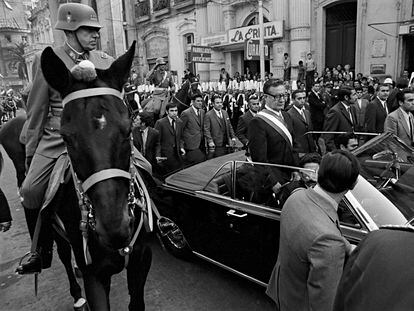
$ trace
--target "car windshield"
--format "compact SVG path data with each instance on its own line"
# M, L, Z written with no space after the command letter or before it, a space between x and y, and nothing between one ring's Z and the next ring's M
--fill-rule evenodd
M394 135L389 133L376 137L353 152L361 163L361 175L374 187L379 190L383 197L373 198L369 198L368 203L370 200L379 201L372 204L367 204L364 207L378 225L393 224L403 224L398 221L399 216L395 217L391 217L387 214L393 209L388 208L392 202L399 210L404 217L405 222L414 218L414 150L406 145ZM359 196L358 200L367 202L368 192L372 192L367 182L361 183L360 187L356 187L353 193ZM377 208L381 205L381 209Z

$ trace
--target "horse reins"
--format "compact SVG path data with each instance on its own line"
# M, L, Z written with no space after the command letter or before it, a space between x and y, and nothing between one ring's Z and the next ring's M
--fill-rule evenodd
M114 168L104 169L97 172L88 177L85 181L81 182L75 172L69 154L68 155L69 162L81 213L81 217L79 229L81 230L83 238L83 248L86 265L92 264L92 260L88 248L88 229L95 231L96 220L95 219L95 210L91 202L86 193L93 185L105 180L115 178L125 178L129 180L128 207L131 214L135 219L135 205L141 208L141 217L137 228L128 246L117 250L122 256L126 256L126 266L128 261L128 255L132 252L134 244L142 228L145 217L151 231L152 229L152 218L151 201L148 192L140 175L134 165L134 152L133 137L131 132L130 137L131 152L129 172L119 169ZM111 95L123 100L122 93L115 89L104 87L100 87L76 91L69 94L62 100L63 107L69 102L76 99L96 96ZM140 201L135 197L135 184L140 192ZM147 209L145 203L147 201Z

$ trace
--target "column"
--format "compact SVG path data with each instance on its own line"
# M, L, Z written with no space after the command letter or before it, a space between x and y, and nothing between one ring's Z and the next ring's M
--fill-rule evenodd
M290 50L291 62L295 67L292 68L292 79L296 81L297 73L297 68L299 60L305 61L307 52L310 52L310 15L311 5L310 0L298 0L294 1L289 1L290 34ZM320 67L320 63L316 65Z
M289 47L289 0L273 0L273 21L284 21L284 34L282 39L277 41L273 41L272 48L273 60L271 64L271 71L275 78L283 78L283 54L286 52L290 54Z
M223 18L222 9L221 5L214 2L208 2L207 5L208 26L208 33L210 33L215 34L215 33L223 31Z
M196 22L196 29L197 33L195 35L195 39L198 44L200 44L200 37L204 37L207 36L208 30L208 20L206 0L195 0L196 8L196 12L195 16ZM210 81L210 64L199 63L195 66L197 66L197 72L200 76L201 81Z
M225 6L223 10L224 24L224 30L226 31L230 29L235 28L235 11L233 7L231 6Z

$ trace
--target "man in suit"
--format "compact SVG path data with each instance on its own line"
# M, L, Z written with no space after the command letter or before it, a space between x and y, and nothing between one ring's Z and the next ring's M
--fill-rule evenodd
M340 134L336 136L334 140L336 149L339 149L351 152L357 148L358 148L359 144L357 136L353 133L349 132L349 133Z
M161 148L160 143L159 132L155 129L151 127L154 118L152 113L144 111L141 111L137 116L134 121L134 126L132 132L134 145L141 154L152 164L153 172L157 172L158 168L158 164L161 160Z
M221 95L215 94L212 99L213 103L213 109L206 113L204 121L204 132L207 143L209 150L208 158L217 157L223 155L227 153L227 145L234 146L236 142L236 139L234 131L231 125L229 117L226 111L222 109L223 105Z
M414 106L414 90L407 88L398 92L397 96L396 96L400 107L396 110L389 114L386 118L384 128L385 132L390 132L396 135L402 140L409 146L414 146L414 142L413 138L414 132L414 120L413 116Z
M326 119L324 127L324 131L331 132L354 132L357 122L357 118L355 108L352 103L356 98L356 94L355 90L348 87L343 87L338 90L338 97L339 103L329 110ZM334 139L336 134L325 133L327 134L322 135L326 142L327 151L331 151L335 149Z
M299 162L297 150L297 144L294 137L292 121L290 115L286 112L282 111L285 105L285 101L287 96L286 89L281 80L274 79L270 79L264 83L263 89L265 104L265 108L256 115L250 122L248 131L249 143L249 148L252 160L256 162L290 165L297 166ZM260 174L265 174L266 179L268 179L268 183L274 192L278 192L282 184L290 180L291 176L291 170L283 170L275 167L261 166L263 170L256 173Z
M363 94L364 94L363 91L362 87L357 87L359 88L355 88L357 98L354 104L355 110L356 111L357 123L356 130L358 131L365 132L366 129L365 122L366 109L368 105L368 100L362 98Z
M260 104L258 95L255 92L248 97L248 104L249 110L239 118L238 124L237 126L236 135L237 137L243 145L246 150L249 142L248 137L248 127L250 122L260 109Z
M44 77L40 65L40 54L36 54L32 70L34 75L32 87L27 102L27 118L19 140L26 146L26 161L27 173L20 192L23 198L23 205L30 235L33 238L38 217L53 168L58 159L65 151L65 145L60 134L61 113L63 109L61 95L49 86ZM63 46L56 47L54 51L70 70L82 60L88 59L99 69L108 69L114 59L101 51L94 51L97 46L101 26L93 9L87 5L76 3L67 3L60 6L58 12L58 18L55 28L65 32L66 40ZM51 263L53 242L50 225L44 220L39 235L37 245L32 245L32 249L36 249L29 258L27 262L19 266L16 271L21 274L40 272L42 268L49 268Z
M182 139L182 121L178 117L178 109L176 105L169 103L166 107L167 115L163 118L156 121L155 125L155 129L159 131L161 150L161 156L167 158L162 164L161 172L164 175L181 168L183 163L182 157L185 153L184 145Z
M193 164L201 162L205 160L205 146L204 131L203 124L205 116L205 112L202 108L203 102L202 94L198 92L192 97L191 106L182 112L180 118L182 120L183 130L182 138L184 143L184 147L186 152L186 160L187 164Z
M365 119L366 127L366 131L372 133L384 133L384 124L386 117L388 113L387 103L386 101L388 97L389 93L389 84L382 84L378 86L377 95L367 106L366 111Z
M305 108L306 96L306 92L303 90L295 90L292 94L293 104L292 108L288 112L292 120L293 128L293 132L299 146L298 151L299 155L308 153L312 153L316 151L316 146L312 136L312 134L304 134L312 130L312 125L310 113Z
M395 310L412 310L414 303L414 273L412 261L414 254L414 230L409 226L391 226L372 231L360 242L358 246L352 253L344 269L342 277L338 286L333 311L339 311Z
M276 303L279 311L296 310L313 310L324 311L332 310L336 291L347 256L351 253L352 247L342 235L337 212L339 203L347 192L355 187L359 173L359 163L355 156L348 152L340 150L336 150L327 154L323 157L318 171L317 184L314 188L296 190L287 200L281 214L279 252L277 262L274 269L266 292Z

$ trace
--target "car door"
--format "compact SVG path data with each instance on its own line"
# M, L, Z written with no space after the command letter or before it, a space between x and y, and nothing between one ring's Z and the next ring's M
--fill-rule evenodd
M209 185L202 191L198 191L196 195L203 203L203 219L198 219L199 228L201 232L198 236L198 240L193 250L199 256L230 269L263 285L267 283L277 258L279 239L280 208L276 205L270 206L270 201L259 198L259 202L255 200L256 196L247 189L241 190L240 177L250 179L249 173L255 174L253 170L246 175L244 163L233 163L232 170L225 175L218 172L211 182L214 185ZM243 171L243 175L238 173Z

